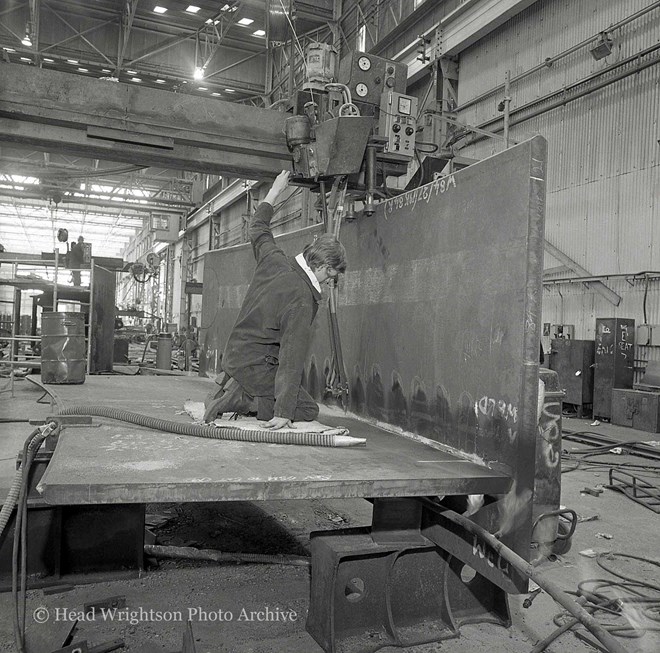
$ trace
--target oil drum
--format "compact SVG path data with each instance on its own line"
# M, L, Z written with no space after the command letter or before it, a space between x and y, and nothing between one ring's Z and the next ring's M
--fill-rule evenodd
M74 312L43 312L41 318L41 381L46 384L84 384L86 369L85 325L83 314Z

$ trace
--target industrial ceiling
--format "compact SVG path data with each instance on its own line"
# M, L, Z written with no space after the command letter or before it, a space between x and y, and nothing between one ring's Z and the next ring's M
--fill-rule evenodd
M177 93L249 105L268 106L273 98L273 50L290 35L286 14L291 0L234 0L227 2L168 0L7 0L0 11L0 78L4 63L101 79L110 84L150 87ZM191 171L133 165L66 154L59 147L47 150L11 143L0 144L0 241L7 251L35 253L54 249L57 229L65 226L73 238L81 234L94 244L95 255L116 256L151 212L166 211L189 212L199 200L200 179ZM332 12L332 1L295 2L294 27L298 34L317 34L319 39L327 38Z

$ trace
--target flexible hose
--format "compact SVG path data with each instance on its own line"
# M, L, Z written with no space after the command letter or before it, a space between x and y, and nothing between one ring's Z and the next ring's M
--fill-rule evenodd
M602 625L568 594L555 583L542 576L533 566L507 547L493 535L469 519L450 510L446 510L429 500L423 500L424 505L432 511L440 514L447 519L460 526L470 533L477 536L487 543L507 562L518 571L532 580L587 628L604 646L611 653L630 653L613 636L604 629Z
M26 594L27 588L27 501L31 466L43 441L56 425L52 422L30 434L24 443L20 468L20 480L14 531L12 562L12 595L14 603L13 618L13 627L16 646L19 653L25 653ZM19 569L21 574L20 583L20 595L18 586L19 576Z
M208 560L218 562L250 563L273 564L310 567L310 559L302 556L286 555L253 554L245 553L229 553L206 549L197 549L190 547L162 546L157 545L145 545L144 550L147 555L159 558L202 560Z
M26 463L26 458L23 458L20 466L15 473L10 489L0 511L0 540L19 496L22 481L23 471L23 467ZM28 443L40 432L36 428L28 437L26 441Z
M92 415L122 421L157 430L202 438L248 442L302 445L328 447L351 446L363 444L367 441L361 438L356 438L343 434L335 434L308 432L288 432L253 430L244 430L237 428L218 428L214 426L203 426L196 424L178 422L104 406L91 405L69 406L59 411L59 415Z

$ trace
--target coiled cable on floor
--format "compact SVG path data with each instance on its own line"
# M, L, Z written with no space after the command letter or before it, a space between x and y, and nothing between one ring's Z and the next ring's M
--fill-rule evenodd
M344 433L336 434L309 432L284 432L272 430L245 430L237 428L222 428L173 421L105 406L91 405L65 407L59 411L58 415L89 415L118 420L157 430L196 437L233 441L332 447L353 446L365 444L366 440L362 438L355 438L349 435L347 429Z
M422 499L423 504L433 512L437 512L450 521L462 527L468 532L475 535L488 544L510 565L519 572L532 580L590 631L603 645L611 653L628 653L627 649L620 644L582 605L556 584L543 576L534 567L505 545L492 534L466 517L444 508L427 499Z

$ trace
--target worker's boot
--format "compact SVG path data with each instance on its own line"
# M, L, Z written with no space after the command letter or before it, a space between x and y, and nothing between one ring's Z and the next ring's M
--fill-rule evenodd
M215 389L208 393L204 401L205 407L208 407L214 402L221 398L225 392L225 386L227 385L231 378L227 373L223 371L218 374L214 381L217 386Z
M231 413L246 414L250 412L256 411L255 398L247 394L240 385L233 378L229 377L222 388L216 392L214 397L205 401L205 407L204 422L211 422L222 416L223 413Z

